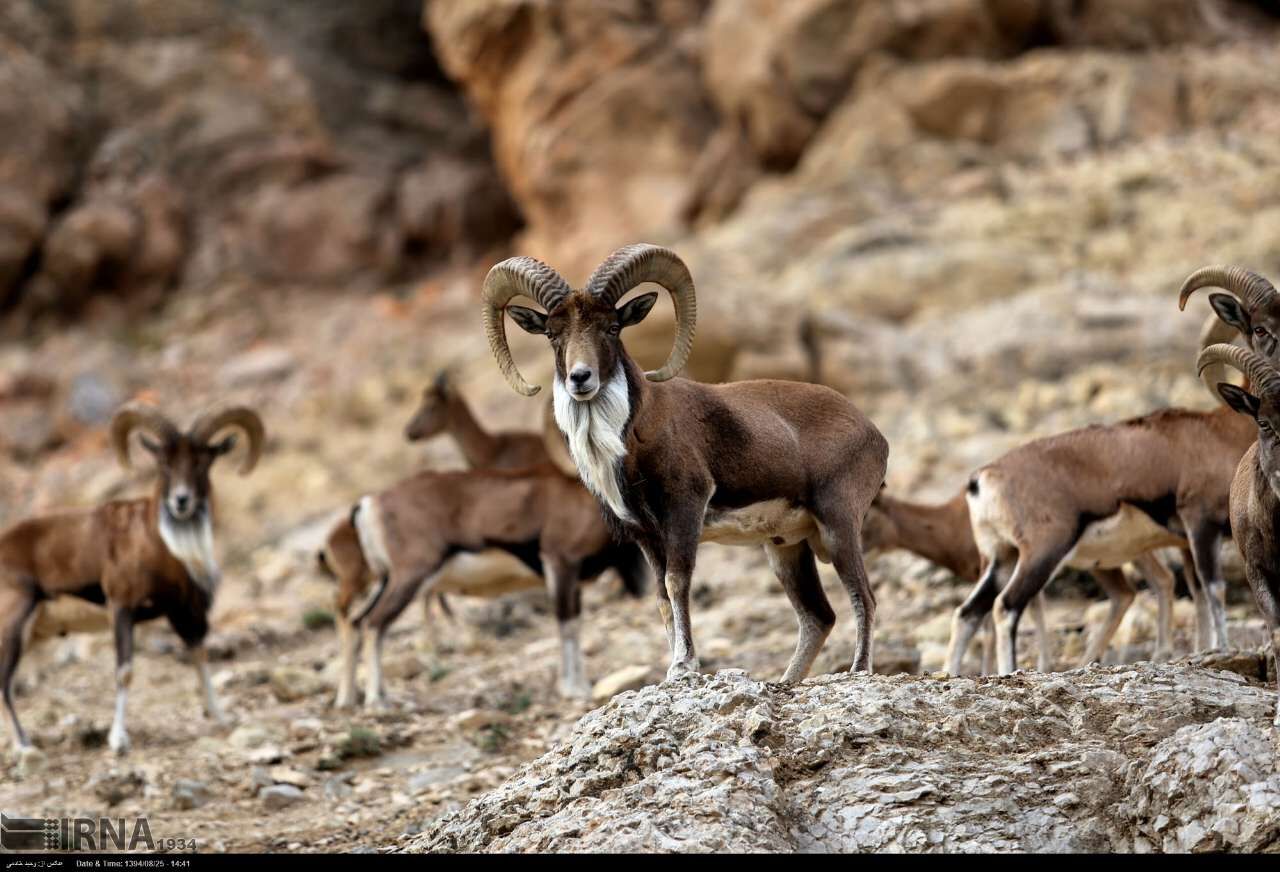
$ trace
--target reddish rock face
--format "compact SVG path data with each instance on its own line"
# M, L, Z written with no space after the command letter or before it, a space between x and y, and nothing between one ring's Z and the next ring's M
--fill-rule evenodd
M7 134L0 148L0 308L73 314L94 294L109 292L152 300L178 285L205 285L226 277L320 285L401 277L507 238L520 221L488 155L484 133L437 65L414 3L386 0L355 6L327 1L301 8L183 2L38 3L16 0L0 22L0 117ZM397 198L439 161L456 168L447 203L417 193L413 209L398 208Z
M626 242L655 237L681 226L681 211L694 182L691 170L716 128L717 118L700 82L698 44L705 1L689 0L662 3L573 1L553 4L447 0L426 5L425 20L446 71L460 84L491 127L495 157L529 225L521 249L564 265L568 274L587 273L601 255Z

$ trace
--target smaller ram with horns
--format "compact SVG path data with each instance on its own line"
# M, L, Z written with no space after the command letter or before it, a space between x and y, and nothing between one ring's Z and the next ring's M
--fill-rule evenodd
M64 512L21 521L0 533L0 682L13 743L20 751L30 745L13 707L12 684L28 627L41 607L61 597L75 597L105 606L116 643L116 708L108 739L111 749L121 754L130 746L125 721L127 692L131 681L134 624L164 616L188 648L199 676L206 716L225 720L213 693L203 642L208 630L207 616L221 578L213 547L213 500L209 473L214 462L234 449L236 435L219 436L232 429L243 431L249 444L239 471L247 475L257 463L264 445L264 428L257 413L240 405L202 413L185 432L157 409L138 403L121 408L111 422L111 440L120 462L128 468L130 436L137 432L144 449L153 457L158 474L155 489L149 497L108 502L91 509Z

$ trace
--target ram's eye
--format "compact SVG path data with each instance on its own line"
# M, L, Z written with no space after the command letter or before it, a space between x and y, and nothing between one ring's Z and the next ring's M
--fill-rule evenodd
M609 335L616 336L620 334L621 330L621 325L617 324L612 324L608 329Z
M1261 338L1265 338L1268 334L1267 330L1265 328L1258 326L1260 327L1255 327L1253 331L1256 336Z

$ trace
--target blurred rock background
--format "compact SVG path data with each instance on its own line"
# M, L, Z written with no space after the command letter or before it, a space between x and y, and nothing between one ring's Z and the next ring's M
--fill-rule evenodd
M332 636L301 632L300 614L329 606L331 588L311 572L311 550L332 512L423 465L461 465L447 441L407 446L400 433L421 389L441 366L453 366L484 423L526 428L537 413L503 384L479 336L478 285L490 264L515 252L543 257L578 284L613 247L640 240L671 244L688 260L698 285L701 318L690 373L699 379L817 378L850 395L891 439L890 490L931 499L951 496L972 468L1026 438L1175 405L1211 407L1191 368L1197 332L1210 309L1201 297L1179 314L1174 293L1188 271L1211 262L1240 263L1275 277L1280 270L1280 7L1272 0L408 0L273 2L235 0L7 0L0 21L0 524L40 511L141 492L147 475L121 473L108 453L103 425L120 401L148 398L185 420L216 399L257 403L271 433L265 461L249 479L219 473L220 546L229 575L214 620L228 650L324 670ZM793 644L792 616L759 554L704 548L696 623L708 662L773 677ZM462 607L472 639L453 656L490 658L431 686L464 707L477 703L478 675L515 682L551 720L570 712L548 693L554 662L550 621L535 599ZM886 671L936 669L960 589L918 560L880 558L880 663ZM587 633L592 676L662 658L662 634L649 603L627 604L601 591ZM643 362L658 363L671 341L669 302L627 339ZM841 619L817 671L837 669L853 650L842 592L830 586ZM545 383L551 369L543 342L513 332L512 344L524 372ZM1086 603L1071 601L1053 615L1065 651L1078 653ZM1129 658L1149 643L1150 605L1141 600L1118 641ZM504 765L539 753L555 729L545 724L505 749ZM66 666L67 700L100 678L96 663ZM1233 615L1245 638L1254 610L1237 590ZM43 795L64 805L75 784ZM258 699L261 717L286 717ZM387 809L362 805L375 823Z

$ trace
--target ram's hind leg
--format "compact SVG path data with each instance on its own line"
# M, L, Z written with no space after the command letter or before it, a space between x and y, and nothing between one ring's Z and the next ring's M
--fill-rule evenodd
M864 500L859 498L859 490L852 486L841 491L832 492L814 508L814 514L818 522L822 541L834 567L850 598L857 627L857 640L854 660L850 672L871 672L873 667L873 638L876 607L876 599L863 562L860 535L862 523L874 492Z
M356 681L357 661L360 645L360 635L349 616L340 610L337 615L337 622L341 665L338 687L334 702L334 707L341 710L354 708L356 701Z
M782 678L783 683L799 682L807 676L816 657L835 623L835 615L820 583L813 552L808 543L803 541L791 546L764 545L764 550L796 613L798 623L799 635L795 652Z
M20 751L30 746L29 740L19 722L13 702L13 681L20 658L26 626L37 605L34 587L24 586L0 590L0 694L2 694L12 742L16 750Z
M1268 643L1272 676L1276 679L1278 696L1273 724L1280 731L1280 578L1264 577L1259 578L1250 573L1249 582L1259 609L1262 613L1268 629Z

